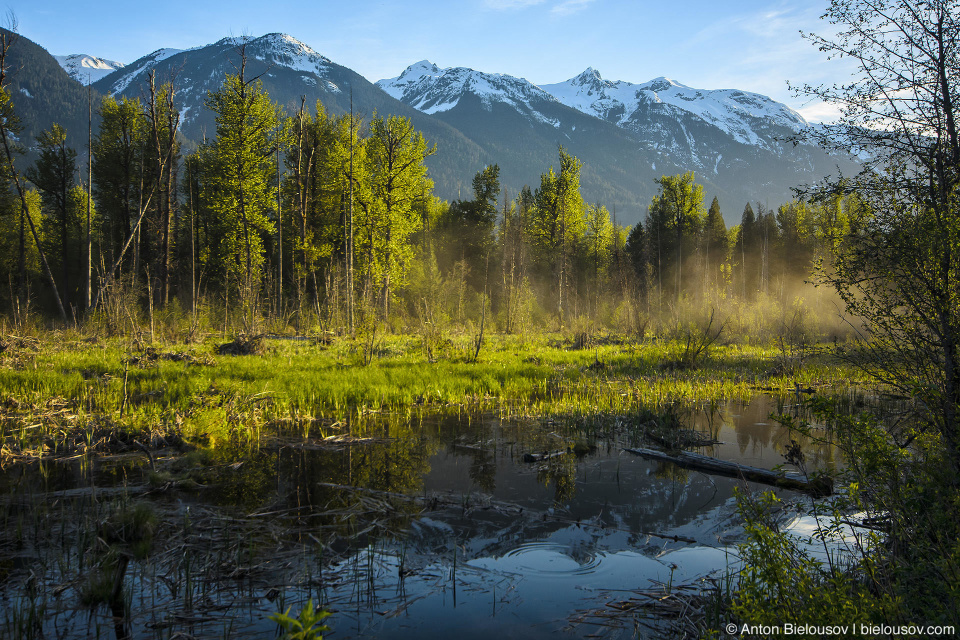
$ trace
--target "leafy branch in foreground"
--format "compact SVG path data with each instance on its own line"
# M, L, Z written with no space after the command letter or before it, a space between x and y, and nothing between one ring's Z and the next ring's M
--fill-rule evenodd
M284 629L283 640L323 640L322 632L331 630L327 625L314 626L332 614L325 610L315 611L313 601L309 599L296 618L290 616L290 606L285 612L272 615L268 618Z
M920 400L923 421L941 437L957 482L960 477L960 297L960 135L957 124L960 95L960 3L956 0L846 0L832 3L823 17L839 29L835 37L808 36L824 53L851 58L860 70L854 83L839 87L803 87L801 93L841 106L844 115L839 122L815 134L820 142L833 147L845 146L868 156L864 171L855 178L830 180L813 194L824 200L855 191L866 213L861 229L846 238L833 270L822 272L822 280L836 288L850 313L863 321L867 338L859 351L863 365L875 375L876 379Z

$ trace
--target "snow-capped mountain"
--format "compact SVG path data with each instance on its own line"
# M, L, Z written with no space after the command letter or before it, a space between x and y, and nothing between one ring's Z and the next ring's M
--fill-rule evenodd
M91 84L115 71L124 67L123 63L84 54L73 54L62 56L53 56L57 61L70 76L85 86Z
M562 146L583 161L582 184L594 198L616 199L627 207L638 210L642 202L652 195L652 176L634 170L633 163L622 160L636 156L638 145L628 132L612 124L567 106L539 87L524 79L500 73L487 73L463 67L442 68L425 60L409 66L398 77L378 81L376 85L405 104L453 126L470 139L489 151L492 161L499 164L504 186L514 193L525 185L537 186L542 173L557 163L558 147ZM653 163L645 162L648 172Z
M763 95L737 90L704 90L692 88L663 77L641 84L604 80L596 70L590 68L567 82L542 86L562 103L611 123L629 132L645 149L661 158L669 158L677 165L697 172L699 177L713 176L721 183L734 185L738 182L755 191L768 190L770 184L793 179L797 184L807 180L807 176L822 171L828 173L835 167L825 160L823 153L811 145L792 145L792 139L809 126L799 113ZM758 178L765 174L771 176L757 183ZM779 199L787 199L785 190Z
M162 83L175 79L175 86L183 102L181 110L183 126L188 130L202 118L203 103L208 91L217 90L227 73L238 73L241 50L246 57L248 78L261 75L265 86L272 85L278 76L283 76L284 84L292 80L301 94L318 87L326 93L341 93L336 76L341 75L331 61L300 41L286 34L272 33L257 38L246 36L224 38L213 44L184 50L166 48L158 50L141 58L97 82L96 89L112 95L140 95L149 73L155 70L157 82Z
M770 135L772 131L796 133L809 126L802 116L790 108L763 95L737 90L701 90L692 88L662 76L642 84L604 80L598 71L588 67L583 73L563 83L543 85L542 88L566 105L637 132L649 123L651 112L658 111L678 119L686 115L690 115L719 129L737 142L770 150L776 147L777 140Z
M553 96L530 82L509 75L496 73L485 73L462 67L442 69L428 60L423 60L408 67L396 78L380 80L375 84L390 95L424 113L433 114L448 111L456 107L465 95L474 95L489 110L495 102L507 105L544 123L559 127L559 121L543 112L542 105L553 106L557 101Z
M643 84L606 81L592 68L564 83L538 86L520 78L457 67L444 69L426 60L407 67L398 77L379 81L376 85L408 105L454 125L472 139L497 149L502 159L516 153L514 169L527 184L536 184L537 176L523 173L533 155L548 158L560 143L584 162L583 185L595 185L607 197L619 198L628 192L636 199L629 203L642 211L655 189L654 180L663 175L693 170L698 180L723 200L740 203L761 198L769 202L789 200L792 187L831 173L838 162L811 145L794 145L790 139L809 126L797 112L762 95L738 90L698 90L662 77Z

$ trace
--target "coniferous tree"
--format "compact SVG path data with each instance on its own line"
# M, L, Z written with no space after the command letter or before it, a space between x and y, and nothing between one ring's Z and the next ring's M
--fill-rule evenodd
M263 90L260 78L245 78L246 55L241 47L239 74L227 76L221 88L207 96L206 105L216 115L217 137L201 149L205 197L211 213L212 240L211 253L225 288L238 291L245 324L249 327L254 321L265 260L265 239L274 232L275 193L272 186L277 172L275 148L279 141L280 110Z
M681 175L671 176L664 176L656 181L660 188L660 192L657 197L674 235L674 248L675 255L673 260L676 300L679 301L684 286L683 275L683 263L686 257L691 255L703 216L703 186L695 183L695 177L693 171Z
M780 271L785 279L794 280L809 277L813 261L813 255L814 247L810 215L807 203L803 201L793 201L779 206L776 215L776 219L779 231L780 245L779 251Z
M472 183L474 194L473 200L467 201L457 200L450 204L443 221L447 239L448 264L461 260L476 267L471 273L470 283L477 289L483 289L485 264L493 245L495 226L497 216L496 201L500 191L499 166L495 164L485 167L475 175Z
M144 155L147 139L146 118L139 100L122 98L118 101L110 95L102 99L100 107L101 123L93 144L93 194L100 211L102 246L107 264L113 264L131 233L138 217L142 193L141 185Z
M555 174L553 167L541 176L541 182L534 195L534 208L530 221L528 234L543 275L551 275L556 283L556 301L559 319L562 323L565 316L567 289L569 285L569 263L572 249L584 235L583 201L580 192L580 173L583 165L578 159L566 152L561 145L559 150L560 162L560 172Z
M753 299L758 286L757 278L758 272L757 250L758 227L756 217L752 205L748 202L745 206L742 216L738 234L734 249L735 259L738 264L740 287L740 294L744 300Z
M727 229L720 208L718 198L714 197L709 208L704 226L703 237L702 241L703 245L705 270L704 286L709 290L713 290L721 280L720 270L726 259L729 248Z
M625 242L625 250L632 268L636 287L638 301L641 306L646 306L648 299L648 285L650 277L650 245L647 226L639 222L630 229Z
M369 138L366 143L365 163L370 189L361 201L364 216L358 224L363 230L358 256L362 255L366 294L371 296L376 286L381 298L381 308L384 318L389 316L391 294L402 285L412 256L411 236L421 227L422 219L416 206L423 203L425 193L432 192L432 183L427 176L425 161L437 148L429 146L421 133L416 131L409 119L397 116L387 118L377 117L371 122Z
M586 234L585 238L588 255L588 260L592 268L590 288L594 293L594 312L599 309L600 301L605 289L604 282L612 249L614 229L609 212L605 207L599 204L587 205L585 214L586 222Z
M74 285L79 284L70 278L70 273L80 273L80 256L77 245L81 235L79 212L71 195L73 189L76 185L75 178L77 152L66 144L66 132L59 124L54 124L51 129L43 131L38 137L39 156L34 166L27 170L26 176L36 187L41 196L43 212L51 224L49 232L44 234L48 241L48 254L54 267L58 266L61 274L60 282L64 305L69 307Z

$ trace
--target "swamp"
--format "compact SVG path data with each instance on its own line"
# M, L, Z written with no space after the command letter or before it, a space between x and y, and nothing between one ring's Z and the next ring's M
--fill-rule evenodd
M851 63L841 84L791 84L797 95L837 110L837 121L811 127L782 103L775 108L799 129L759 116L760 94L724 91L772 146L747 151L762 165L789 158L806 168L813 144L828 154L835 175L756 172L717 146L715 162L693 161L720 139L709 129L603 106L604 118L577 126L534 116L541 144L509 115L541 101L433 98L402 107L376 85L349 92L333 62L316 54L318 75L301 75L309 48L285 34L219 40L215 64L189 50L159 49L113 93L47 93L45 64L69 80L45 50L17 34L15 15L0 35L0 635L11 639L388 638L820 638L827 627L846 627L857 637L953 637L960 626L960 75L960 0L834 0L823 11L825 35L802 33L821 53ZM42 104L82 107L82 122L36 115ZM600 135L615 120L642 125L643 137ZM717 181L722 174L754 193L743 207ZM294 64L294 94L274 81ZM789 190L772 199L764 191L776 180ZM667 153L687 144L693 157Z
M253 638L277 633L271 616L288 610L293 619L308 603L329 613L327 637L645 637L696 636L740 565L738 545L746 539L736 494L764 492L772 487L634 455L635 447L689 451L802 479L837 470L845 461L823 428L801 433L783 423L810 417L809 397L835 398L851 410L868 402L855 371L836 356L836 344L795 350L730 343L716 346L695 366L676 366L685 343L600 335L587 344L576 336L492 336L478 359L467 336L449 342L445 359L430 362L418 340L397 335L382 339L369 359L362 341L331 336L261 336L251 341L150 344L63 331L4 337L1 365L3 438L0 480L0 597L4 638ZM774 487L783 502L777 517L786 530L809 527L810 492Z

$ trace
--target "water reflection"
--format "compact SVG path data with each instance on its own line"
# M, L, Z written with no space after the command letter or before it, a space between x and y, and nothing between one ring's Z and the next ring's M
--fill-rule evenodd
M0 596L4 635L15 635L34 619L58 637L79 638L129 628L135 638L167 638L180 633L198 637L258 637L275 629L265 616L310 598L333 611L331 637L543 637L588 635L599 628L571 623L575 612L601 606L613 596L659 583L689 581L727 566L740 531L733 496L738 480L710 476L623 453L634 437L629 431L611 434L582 456L569 453L532 463L524 462L525 452L562 452L586 435L574 425L452 417L423 421L385 415L380 426L334 442L279 434L261 447L224 448L191 467L181 459L178 474L189 474L194 485L146 483L147 469L138 458L38 465L0 474L2 533L0 537ZM144 559L130 559L122 583L123 608L98 608L91 615L77 605L83 583L105 555L99 530L116 504L135 499L148 502L162 517L153 551ZM705 453L766 468L780 464L791 434L768 419L769 413L797 411L789 403L760 397L748 405L731 404L686 412L686 425L709 432L722 442ZM828 445L811 445L806 451L812 468L831 466L836 455Z

